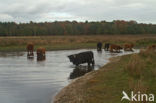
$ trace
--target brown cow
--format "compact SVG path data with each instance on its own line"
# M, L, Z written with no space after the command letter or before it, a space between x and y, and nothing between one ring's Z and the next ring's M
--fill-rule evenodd
M120 52L120 49L122 49L122 47L118 45L112 44L111 44L109 49L111 53L112 52Z
M148 45L147 50L156 50L156 45L154 44L149 46Z
M45 55L46 57L45 53L46 49L41 47L37 49L37 60L40 61L45 60Z
M27 52L27 56L30 57L34 56L34 52L33 54L34 49L34 45L31 43L27 44L27 48L26 46Z
M132 44L125 44L124 47L124 51L133 51L134 44L130 43Z

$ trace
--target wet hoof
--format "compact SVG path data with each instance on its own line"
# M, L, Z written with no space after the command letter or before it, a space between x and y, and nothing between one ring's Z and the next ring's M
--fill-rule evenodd
M102 53L102 49L101 51L97 51L98 53Z
M27 56L27 59L34 59L34 56Z

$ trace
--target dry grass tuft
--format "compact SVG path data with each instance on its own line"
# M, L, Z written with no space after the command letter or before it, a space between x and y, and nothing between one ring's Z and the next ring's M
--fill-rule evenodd
M149 88L146 84L145 86L145 84L142 80L137 80L139 81L135 81L135 84L133 80L133 84L130 85L133 85L132 91L137 94L139 92L142 94L148 93L147 92ZM144 103L148 103L148 101L144 100L147 98L142 98L145 99L141 102ZM137 103L139 102L133 101L129 102L132 103ZM136 98L138 98L137 96ZM132 82L131 81L131 83L132 83Z
M131 56L130 59L130 60L126 66L126 69L131 76L136 78L140 78L143 70L145 66L144 64L144 60L143 60L136 54L135 54Z
M144 57L146 57L147 60L148 57L152 57L156 55L155 54L156 52L154 50L148 49L144 49L146 50L140 50L139 56Z
M88 82L88 83L93 84L100 82L99 81L95 79L90 79Z

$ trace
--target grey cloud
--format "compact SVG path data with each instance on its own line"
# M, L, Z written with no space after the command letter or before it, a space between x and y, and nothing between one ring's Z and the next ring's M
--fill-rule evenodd
M18 22L39 21L45 21L66 20L77 20L81 21L88 20L95 20L93 21L100 20L107 20L111 21L117 19L132 20L136 20L140 22L152 23L156 23L155 19L156 15L156 0L39 0L35 1L29 0L6 0L4 1L0 0L0 21L14 21Z

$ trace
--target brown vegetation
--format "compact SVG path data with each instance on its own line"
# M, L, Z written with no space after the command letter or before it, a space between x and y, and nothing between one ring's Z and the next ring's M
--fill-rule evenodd
M28 43L32 42L35 46L35 49L41 46L43 46L48 50L54 50L71 49L88 48L96 48L96 44L100 41L103 43L109 43L114 44L123 45L126 43L131 43L135 44L135 47L145 46L150 45L156 42L156 36L154 35L91 35L89 36L33 36L23 37L25 36L19 37L0 37L0 51L15 51L20 50L24 51L27 44Z
M145 40L143 41L150 40L155 40L156 38L156 36L148 35L93 35L89 36L43 36L39 37L39 36L37 37L33 36L29 37L0 37L0 46L18 45L25 45L30 42L31 42L36 45L40 45L55 44L74 43L96 43L100 41L104 43L107 42L116 43L129 42L136 43L138 41Z
M140 78L141 75L144 68L145 68L144 62L145 61L141 58L136 54L135 54L131 56L130 59L130 60L126 66L126 68L128 72L131 76L136 78Z

